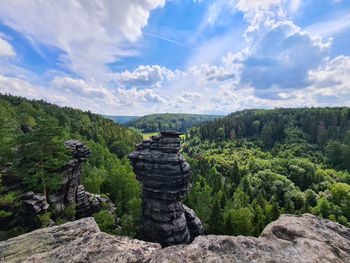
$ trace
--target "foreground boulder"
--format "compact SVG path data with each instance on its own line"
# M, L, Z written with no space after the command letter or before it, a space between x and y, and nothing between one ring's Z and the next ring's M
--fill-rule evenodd
M62 225L34 231L0 243L0 262L36 262L40 263L47 262L53 263L104 262L148 262L157 263L170 262L174 263L181 262L264 262L289 263L298 262L331 262L335 263L350 262L350 229L333 222L308 214L298 216L292 215L283 215L276 221L268 225L259 238L239 236L217 236L213 235L197 237L192 244L171 246L162 249L159 244L146 242L126 237L113 236L100 232L93 218L85 218Z
M310 214L305 214L300 216L290 215L282 215L277 221L273 222L266 227L259 238L239 236L238 237L209 235L196 238L192 244L169 247L162 250L153 258L151 262L173 262L171 263L184 262L289 262L332 262L337 263L344 262L350 262L350 229L328 220L323 219Z
M150 260L160 248L159 244L141 241L127 237L113 236L100 232L98 227L93 218L90 217L67 223L63 225L37 230L11 239L7 241L0 242L0 262L21 262L26 263L33 262L37 263L44 262L63 262L65 263L72 262L146 262Z
M203 234L203 227L193 210L183 206L182 201L188 190L188 186L191 174L190 166L186 161L184 157L179 154L180 146L180 137L181 133L173 131L162 131L160 135L152 137L135 146L137 150L129 155L136 177L142 184L142 223L143 239L149 241L158 242L163 246L167 246L177 244L188 243L193 240L196 236Z

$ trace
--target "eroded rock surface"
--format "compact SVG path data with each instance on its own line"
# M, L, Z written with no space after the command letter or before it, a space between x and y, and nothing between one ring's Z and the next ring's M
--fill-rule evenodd
M62 263L79 262L146 262L150 260L160 248L160 244L150 243L126 237L113 236L100 232L98 227L93 218L90 217L67 223L63 225L37 230L0 243L0 262L19 262L26 263L33 262L37 263L46 262L54 263L58 262Z
M191 173L190 166L183 157L179 154L180 146L180 137L181 133L173 131L162 131L160 135L154 136L140 144L136 145L136 151L129 155L136 177L142 184L142 219L143 237L145 240L157 242L165 246L190 242L197 236L203 233L203 228L200 221L196 216L193 210L187 209L182 205L182 200L187 193Z
M217 236L213 235L197 237L192 244L175 246L166 248L159 252L151 261L152 263L161 262L225 262L274 262L278 263L307 262L332 262L337 263L346 262L350 262L350 229L328 220L322 219L310 214L305 214L300 216L290 215L282 215L277 221L273 222L267 226L259 238L239 236L238 237L228 236Z
M217 263L236 262L244 262L309 263L319 262L346 263L350 262L350 229L333 222L308 214L298 216L292 215L283 215L276 221L268 225L259 238L239 236L217 236L213 235L197 237L192 244L171 246L162 249L159 244L146 242L126 237L113 236L100 232L93 218L85 218L62 225L34 231L0 243L0 262L8 263L17 262L61 263L96 262L149 262L153 263L213 262Z

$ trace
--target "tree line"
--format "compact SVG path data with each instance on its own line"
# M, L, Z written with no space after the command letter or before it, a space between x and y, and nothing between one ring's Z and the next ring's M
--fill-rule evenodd
M139 130L145 133L156 132L163 130L174 130L184 132L188 129L196 125L206 122L214 120L221 117L217 115L210 115L188 114L179 114L168 113L164 114L154 114L143 116L126 123L125 125Z

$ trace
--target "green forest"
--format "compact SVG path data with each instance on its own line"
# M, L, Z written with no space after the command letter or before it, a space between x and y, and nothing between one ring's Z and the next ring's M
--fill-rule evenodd
M164 113L166 114L154 114L143 116L126 123L124 124L128 127L134 128L143 132L144 133L149 133L158 132L162 130L174 130L184 132L188 129L194 126L223 117L219 115L210 115L188 114Z
M185 130L182 152L192 167L191 187L184 203L194 209L204 226L206 234L246 235L258 236L267 224L276 219L283 213L299 214L308 212L350 227L350 108L315 108L256 110L247 110L233 113L225 117L198 124L194 115L182 115L172 122L173 116L167 114L164 122L155 115L146 121L131 126L141 130L154 131L153 127L145 128L148 124L156 123L155 130L166 129ZM103 210L93 216L103 232L139 237L141 209L141 185L136 179L129 161L125 156L134 150L134 145L142 141L142 135L134 129L129 129L93 113L13 96L0 95L0 229L7 232L7 237L16 236L29 230L17 222L16 215L21 207L20 194L29 190L47 195L57 190L60 177L55 171L70 159L62 142L69 139L81 139L91 150L88 162L84 164L81 179L86 191L109 196L117 208L116 215L121 218L121 231L115 231L114 217ZM58 224L74 219L74 212L68 207L64 217L56 218L54 208L41 218L43 228L50 218ZM186 122L179 120L188 118Z
M92 193L106 193L117 206L117 215L124 218L123 224L125 225L123 234L136 235L131 232L138 228L141 199L141 188L136 179L126 155L134 150L134 145L142 140L141 134L119 125L96 114L65 107L63 108L41 101L29 100L23 98L5 95L0 95L0 102L0 238L16 236L28 231L25 224L17 216L22 207L21 194L27 191L32 191L46 195L55 192L60 185L61 175L56 172L62 165L68 162L70 158L64 145L65 140L78 139L84 142L91 150L88 162L84 164L81 179L86 190ZM43 227L47 226L49 218L60 224L75 218L74 209L67 207L63 217L56 218L54 208L40 218ZM103 210L96 216L96 220L104 231L108 231L113 228L115 219Z
M304 108L299 109L249 110L233 113L224 118L195 127L186 132L183 150L193 170L192 186L185 202L194 209L201 220L207 233L234 235L251 235L258 236L267 224L275 220L283 213L298 214L311 213L350 227L350 108Z

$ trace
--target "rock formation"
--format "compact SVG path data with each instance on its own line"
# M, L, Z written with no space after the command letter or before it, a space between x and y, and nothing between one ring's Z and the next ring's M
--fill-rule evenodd
M34 192L30 191L29 192L25 192L21 197L22 201L22 209L20 210L18 220L20 224L25 225L30 229L34 229L40 226L40 224L38 220L37 215L41 215L47 212L48 208L49 208L49 204L47 203L43 194L35 194Z
M82 170L82 163L86 162L89 154L90 150L83 142L76 140L69 140L64 143L70 152L72 159L58 171L62 176L61 188L56 192L48 196L48 203L46 203L44 196L33 192L25 192L22 196L23 206L18 217L18 221L30 229L36 229L41 225L36 216L46 213L50 204L55 207L57 216L60 217L64 210L67 206L75 205L76 213L76 218L82 218L91 216L100 210L103 202L110 208L110 213L115 213L115 206L110 202L109 198L99 195L86 192L80 181L80 177ZM26 222L22 222L23 217Z
M147 262L160 248L159 244L144 242L127 237L113 236L100 232L99 228L93 218L89 217L61 225L43 229L36 230L32 232L10 239L7 241L0 242L0 263L11 262L33 263L48 262L52 263L59 262L63 263L76 262Z
M175 263L192 262L274 262L278 263L323 262L345 263L350 261L350 229L331 221L320 218L310 214L304 214L299 216L291 215L283 215L276 221L268 225L259 238L239 236L217 236L213 235L197 237L192 244L172 246L162 249L159 244L145 242L125 237L113 236L100 232L97 225L92 218L86 218L58 226L34 231L0 243L0 262L31 262L42 263L46 262L55 263L62 262L66 263L81 262L145 262L158 263L171 262Z
M187 192L191 173L190 166L183 157L179 154L180 146L180 133L172 131L162 131L160 135L154 136L140 144L136 145L136 151L129 155L136 177L142 184L142 216L143 238L148 241L158 242L164 246L176 244L187 243L191 241L197 236L203 234L203 228L200 221L192 210L184 207L182 201Z
M93 194L85 191L84 186L80 184L80 177L82 169L82 163L86 162L89 154L90 150L84 143L78 140L69 140L65 142L66 147L69 149L72 160L65 165L62 169L63 178L61 189L56 193L50 195L48 199L49 203L54 203L58 213L62 212L66 206L76 205L76 218L82 218L91 216L100 210L103 202L110 208L110 213L115 213L115 207L110 201L108 197L102 197L101 195Z

